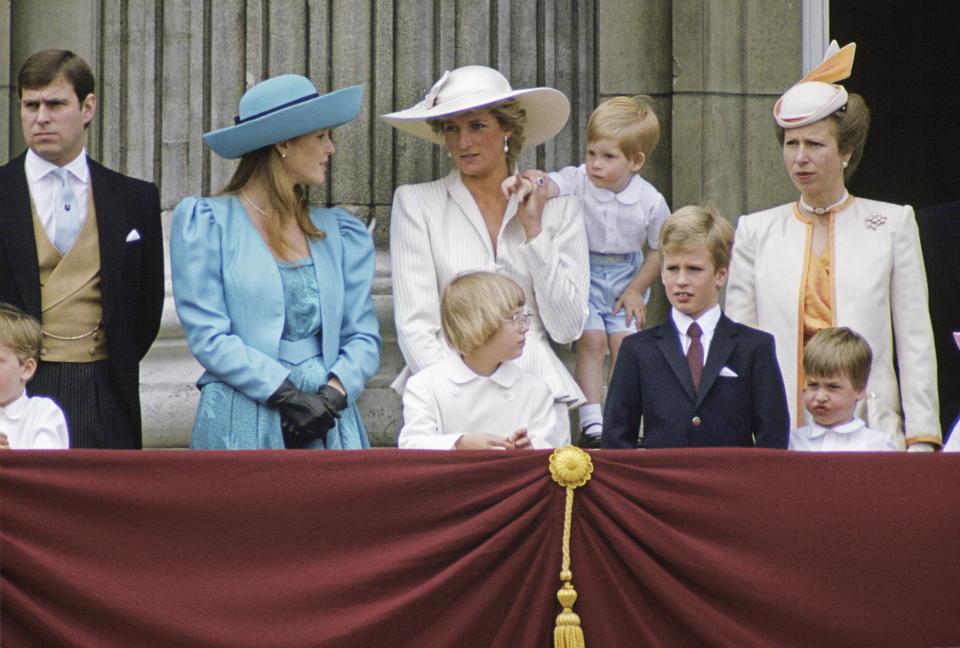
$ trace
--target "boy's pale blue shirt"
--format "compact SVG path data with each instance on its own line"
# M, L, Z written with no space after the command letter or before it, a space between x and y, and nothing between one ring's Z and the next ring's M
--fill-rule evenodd
M615 193L607 189L595 187L587 175L584 164L578 167L570 166L548 174L557 186L559 195L573 195L579 197L582 203L590 252L606 254L626 254L642 250L645 243L653 250L658 249L660 227L671 214L663 196L653 185L638 174L634 174L627 186L621 192Z

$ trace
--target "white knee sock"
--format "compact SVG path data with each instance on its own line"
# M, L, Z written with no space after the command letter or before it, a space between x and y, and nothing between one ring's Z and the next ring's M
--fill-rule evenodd
M581 430L584 430L587 435L594 436L599 436L602 432L603 417L600 403L591 403L579 407L579 418Z

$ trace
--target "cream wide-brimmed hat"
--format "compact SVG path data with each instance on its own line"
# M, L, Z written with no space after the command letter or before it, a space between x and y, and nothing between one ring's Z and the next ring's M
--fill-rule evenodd
M552 137L562 129L566 123L570 112L570 102L563 93L553 88L539 87L513 90L505 76L496 70L485 66L469 65L445 72L426 94L423 100L413 106L403 110L383 115L382 119L395 128L434 143L443 143L443 138L430 127L428 120L468 112L502 103L511 99L517 99L526 113L526 121L524 125L524 145L534 146L542 143Z
M822 62L802 79L785 92L774 106L773 113L777 124L785 129L796 128L817 122L845 106L848 100L848 94L844 86L833 83L850 77L856 47L855 43L851 43L840 49L835 39L827 49Z

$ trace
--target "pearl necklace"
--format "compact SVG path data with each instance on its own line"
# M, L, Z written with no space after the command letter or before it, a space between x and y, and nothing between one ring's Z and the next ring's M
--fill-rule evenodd
M812 207L805 203L802 197L798 201L801 208L816 214L819 215L824 215L840 205L847 200L848 194L845 189L840 199L834 203L826 207Z
M264 217L268 217L268 213L251 200L252 199L248 196L243 188L241 188L240 192L242 196L254 210Z

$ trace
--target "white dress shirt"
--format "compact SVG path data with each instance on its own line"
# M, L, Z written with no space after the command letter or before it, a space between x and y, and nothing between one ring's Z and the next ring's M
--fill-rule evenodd
M55 240L56 224L54 213L54 205L55 197L60 187L60 181L52 172L59 167L36 154L29 148L25 158L25 172L31 198L36 209L37 215L51 242ZM89 188L89 169L87 163L86 149L84 148L79 155L63 167L68 170L68 182L77 200L75 208L71 209L69 217L77 219L77 226L75 231L79 231L85 221L87 213L87 200Z
M682 354L686 355L692 340L687 332L690 325L695 321L699 324L701 331L701 344L703 348L703 354L704 366L706 366L710 345L718 322L722 313L720 306L716 305L700 315L696 320L681 312L675 308L671 308L671 317L678 331Z
M854 417L850 422L827 428L815 423L791 430L788 449L804 451L899 451L900 447L896 440L887 433L867 427L863 420Z
M0 407L0 431L6 435L11 449L69 449L69 439L65 417L58 405L51 399L44 397L29 397L25 391L20 397L4 407Z
M659 248L659 232L663 223L671 214L664 198L654 186L639 175L634 174L625 188L617 193L604 188L597 188L589 179L583 164L578 167L570 166L548 174L558 187L559 195L574 195L582 200L589 250L596 253L611 254L626 254L642 250L645 242L653 251Z
M513 361L503 362L491 376L478 375L457 356L423 369L408 380L403 397L404 425L398 438L399 448L451 450L463 434L486 433L506 438L520 428L526 428L532 447L536 449L559 447L570 442L558 433L556 410L549 385L536 375L522 370Z

